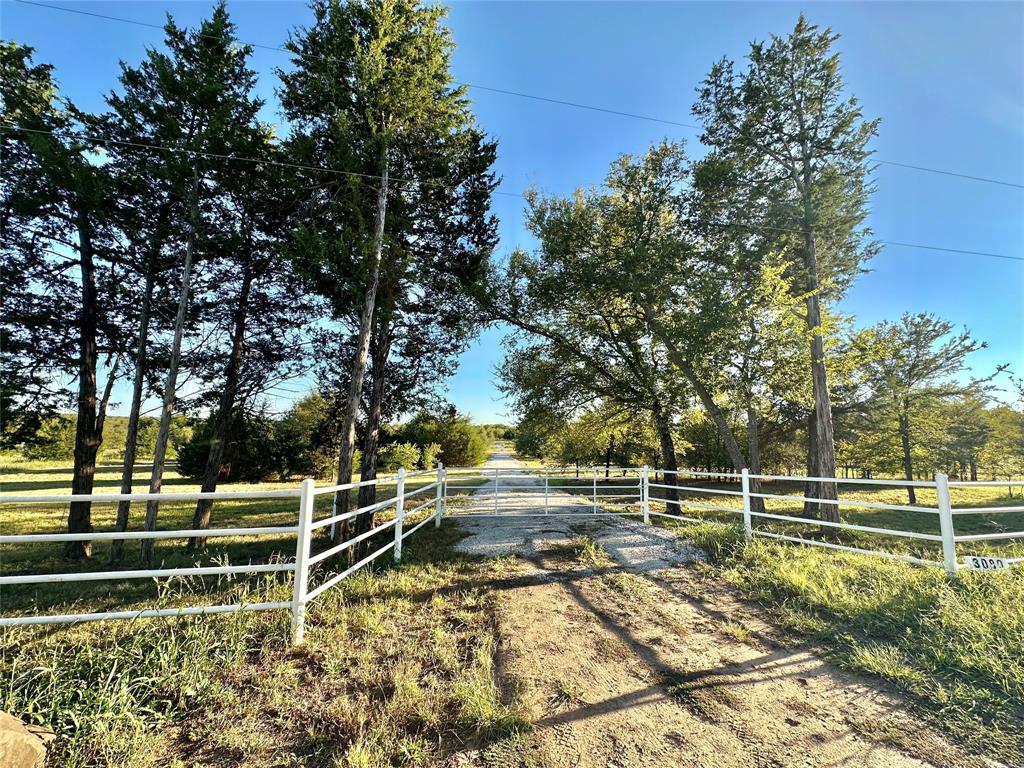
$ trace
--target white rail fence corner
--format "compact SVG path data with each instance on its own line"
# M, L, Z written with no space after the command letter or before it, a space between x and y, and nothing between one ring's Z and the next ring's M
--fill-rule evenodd
M999 530L957 535L957 516L1024 512L1024 506L956 507L951 500L951 488L1024 487L1024 481L952 481L940 472L930 481L832 478L754 474L745 469L738 473L665 470L642 467L604 467L605 481L599 484L599 469L570 468L506 469L448 468L441 464L434 470L400 471L393 477L318 487L312 479L303 480L298 490L98 494L74 496L74 500L92 502L296 499L298 506L294 525L189 529L0 535L0 545L101 541L296 536L294 561L38 574L0 575L0 589L9 585L52 584L125 579L167 579L206 576L283 573L292 575L290 600L77 613L0 616L0 627L106 620L219 614L248 611L289 610L292 642L303 643L308 609L318 598L348 576L390 551L400 564L404 540L432 521L437 529L446 515L491 518L559 516L575 517L639 515L646 525L655 517L678 521L734 525L713 517L684 514L684 508L723 514L740 526L746 543L759 537L943 568L952 579L961 568L1001 568L1024 561L1024 557L1004 557L991 553L968 555L958 563L958 545L1024 539L1024 530ZM935 491L935 506L887 503L855 498L820 499L799 493L770 493L771 483L818 483L904 490L909 486ZM906 513L904 529L824 520L769 510L766 502L829 504L838 508ZM861 547L794 534L793 526L811 526L923 542L941 553L941 561L911 554ZM323 536L326 547L314 553L313 542L319 530L394 507L394 517L342 541ZM395 484L395 496L343 513L337 513L337 493ZM334 574L319 565L363 542L391 530L384 545ZM0 504L67 504L73 498L65 494L0 494ZM316 498L333 493L335 503L328 518L316 519ZM933 515L938 518L938 534L908 529ZM787 528L772 530L754 524L756 520L788 524ZM709 502L707 497L731 499L735 506ZM475 498L476 511L461 504ZM422 513L422 518L409 529L408 522ZM662 504L664 511L657 511L652 503ZM664 492L652 498L652 488ZM311 588L313 577L323 580Z
M241 537L296 536L295 556L293 562L280 562L170 568L116 569L100 571L36 574L0 575L0 588L16 585L50 584L131 579L165 579L204 576L292 573L291 600L281 601L231 603L79 613L0 616L0 627L74 623L90 621L189 616L272 610L289 610L292 643L303 643L308 607L319 597L346 577L392 550L395 562L401 562L403 540L429 522L440 526L444 508L446 471L441 463L436 469L408 473L403 469L398 471L395 496L342 514L336 514L336 508L328 518L315 520L316 496L389 483L388 478L317 487L314 480L305 478L297 491L238 491L67 495L43 494L0 494L0 504L66 504L71 501L97 503L146 501L249 500L295 498L299 502L295 525L198 529L110 531L84 533L0 534L0 545L63 543L71 541L111 541ZM310 579L315 566L392 527L395 535L387 544L310 590ZM362 533L313 554L314 533L363 514L381 511L394 506L394 517ZM412 528L406 531L405 520L432 505L433 509ZM408 479L433 475L433 480L410 491L407 486ZM433 496L409 510L407 502L433 490Z

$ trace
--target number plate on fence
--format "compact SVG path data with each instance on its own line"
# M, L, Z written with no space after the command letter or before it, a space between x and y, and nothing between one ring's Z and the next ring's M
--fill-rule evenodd
M968 556L963 559L970 570L982 570L984 571L1008 568L1009 564L1006 559L994 557L972 556Z

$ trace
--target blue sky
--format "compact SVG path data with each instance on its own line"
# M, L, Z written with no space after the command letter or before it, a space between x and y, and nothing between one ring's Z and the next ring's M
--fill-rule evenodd
M696 87L716 58L742 59L750 41L788 32L802 9L814 23L830 26L843 37L838 44L849 89L861 100L866 116L882 118L875 157L1024 184L1024 3L593 3L462 2L453 4L449 19L457 44L453 70L459 80L684 122L695 122L690 113ZM976 372L986 372L1005 362L1024 375L1024 262L887 246L841 304L862 325L925 310L967 327L990 346L973 357ZM693 154L701 154L695 130L475 90L471 91L480 124L499 141L498 173L503 177L502 191L520 192L533 183L550 193L567 193L578 186L600 183L610 162L621 152L641 152L661 138L686 139ZM882 165L876 173L869 223L881 239L1024 257L1024 190ZM37 60L53 63L65 93L85 109L101 109L103 94L114 86L120 59L135 64L146 46L160 44L160 31L3 0L0 7L1 36L37 47ZM502 328L487 330L465 355L447 397L482 422L507 418L493 379L493 368L501 359ZM289 30L311 18L303 2L230 2L241 40L279 46ZM56 5L159 24L168 10L182 23L193 23L209 10L209 2L47 2ZM493 209L501 221L501 253L531 243L522 226L522 200L496 195ZM261 75L260 89L271 104L265 118L276 121L274 67L288 63L285 54L257 49L252 64Z

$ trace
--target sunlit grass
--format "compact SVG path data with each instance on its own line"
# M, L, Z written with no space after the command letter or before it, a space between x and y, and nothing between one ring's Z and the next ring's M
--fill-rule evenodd
M941 568L915 566L890 560L757 539L745 546L740 528L707 524L695 525L658 521L705 549L719 578L725 579L768 608L768 617L794 631L805 633L840 663L858 671L876 675L915 696L926 716L941 728L951 731L971 749L1016 765L1024 761L1024 599L1024 571L1017 569L993 573L960 572L958 579L951 582Z
M109 610L148 607L161 593L151 579L125 579L67 584L17 585L3 587L3 614L60 608L63 612ZM182 539L157 540L154 547L156 567L174 568L205 565L263 563L295 559L296 534L284 532L275 535L214 537L203 552L189 551ZM64 561L62 543L0 545L0 571L3 575L102 571L109 570L110 542L96 541L91 559L79 562ZM211 526L227 528L295 526L298 518L298 497L217 501L212 509ZM65 462L19 462L2 470L0 484L4 493L24 493L29 496L47 493L69 494L70 473ZM4 534L58 533L66 531L67 504L16 504L0 504L0 528ZM196 502L165 502L160 505L158 529L190 529ZM298 490L299 481L220 484L220 491ZM113 531L117 504L92 505L93 526L96 531ZM112 466L97 473L96 493L120 491L120 469ZM199 491L199 483L168 470L163 489L168 492ZM126 541L120 569L139 567L140 541ZM133 503L128 530L141 530L145 511L144 502ZM316 497L316 518L330 516L334 496L328 493ZM396 483L390 478L377 486L378 501L395 497ZM411 493L435 481L431 474L408 479L406 491ZM134 492L148 491L148 473L137 472ZM432 503L407 520L411 526L435 511ZM411 498L409 509L433 498L433 490ZM390 506L375 515L379 523L395 516ZM327 546L325 529L314 540L314 550ZM211 595L204 602L216 602Z
M690 478L679 483L702 489L702 492L680 491L681 513L688 517L735 525L741 521L742 500L739 496L716 494L715 490L739 492L739 483L708 483ZM840 508L840 522L892 530L938 535L940 531L938 515L929 511L881 510L845 505ZM829 535L842 543L861 548L904 554L932 560L941 560L941 544L934 542L865 532L832 530ZM954 527L957 535L1024 531L1024 512L954 514ZM1018 489L1012 497L1001 487L950 488L953 508L1024 506L1024 501ZM905 490L899 487L853 485L840 483L839 499L852 504L863 502L909 506ZM1024 557L1024 537L1018 539L957 543L958 557L970 554L992 554L1005 557ZM755 518L754 525L763 530L808 538L818 537L822 529L809 519L804 523ZM804 518L803 502L783 499L764 499L766 512ZM761 491L769 494L803 496L803 484L790 482L765 482ZM678 514L680 506L664 503L665 489L651 488L651 511ZM923 487L914 506L936 507L935 491ZM722 507L729 511L704 510L692 503Z
M287 611L214 617L87 624L57 629L23 628L0 631L0 707L28 720L50 726L58 733L51 764L76 768L162 765L345 766L427 765L464 750L513 749L530 726L516 699L504 697L494 664L494 605L483 584L511 562L482 563L454 555L452 546L459 536L453 529L428 527L407 542L405 562L398 568L387 562L375 572L360 571L323 595L310 609L305 645L289 648ZM291 584L268 579L257 585L222 584L221 600L287 600ZM168 599L192 599L187 583Z

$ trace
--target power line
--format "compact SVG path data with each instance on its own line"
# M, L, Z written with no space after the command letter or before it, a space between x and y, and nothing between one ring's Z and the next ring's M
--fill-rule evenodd
M29 128L17 125L0 124L0 130L15 130L41 134L55 135L62 133L86 138L91 141L110 143L154 150L175 151L218 159L235 160L346 175L352 175L377 179L381 177L370 174L332 169L323 167L269 160L251 157L208 152L181 147L106 138L72 130L61 131ZM899 247L912 248L1017 261L1024 261L1024 257L972 250L886 240L878 240L879 243ZM795 234L803 234L803 230L769 225L748 225L733 223L718 223L714 225L720 228L736 227L755 232L765 231ZM431 184L431 180L399 179L392 179L400 183ZM493 193L526 200L527 196L519 193L495 191ZM456 190L457 186L448 185L443 188ZM827 233L819 230L819 235Z
M954 177L1006 186L1014 188L1024 189L1024 184L1017 183L955 172L898 162L878 159L873 159L875 163L909 169Z
M594 111L699 130L701 126L671 120L552 98L465 82L458 85L481 90ZM164 30L163 25L88 11L52 5L34 0L16 0L24 4L112 21L116 21L154 29ZM238 41L249 47L295 55L293 51L283 47L257 43ZM196 32L196 36L223 41L224 37Z
M922 249L960 254L972 255L1018 261L1024 261L1024 257L1011 255L960 249L902 242L886 240L881 240L877 242L892 246Z
M198 156L231 161L237 161L340 175L380 180L383 176L371 174L269 159L233 154L216 153L184 147L148 142L143 142L109 138L82 131L67 129L40 129L9 123L0 123L0 130L25 132L57 136L61 135L74 136L93 142L160 151L175 151ZM442 184L441 179L409 179L389 177L389 181L401 184L419 184L453 190L458 189L460 185ZM524 197L516 193L502 192L494 190L492 194L499 194Z
M552 98L476 84L470 82L462 84L470 88L523 98L615 115L698 130L702 130L701 126L676 121L662 118L644 115Z
M474 89L559 105L696 130L702 130L701 126L670 119L634 113L592 105L478 84L471 82L455 84ZM1020 189L1024 189L1024 184L913 164L881 159L874 159L874 163L896 167ZM163 25L88 11L58 6L33 0L15 0L20 3L54 10L156 29L164 29ZM241 45L293 55L293 51L283 47L242 41L238 41ZM197 33L200 37L223 40L220 36Z

